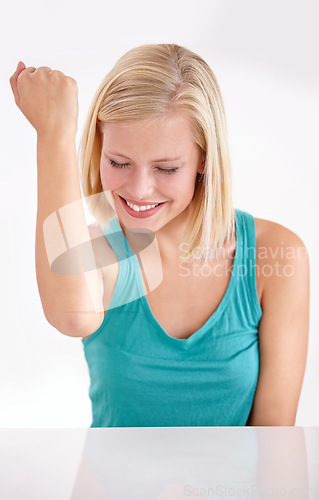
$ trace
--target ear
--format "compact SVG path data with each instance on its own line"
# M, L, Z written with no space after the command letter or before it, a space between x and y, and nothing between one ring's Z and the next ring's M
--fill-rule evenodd
M206 156L203 152L199 161L199 162L197 170L197 173L201 174L205 173L204 172L206 160Z

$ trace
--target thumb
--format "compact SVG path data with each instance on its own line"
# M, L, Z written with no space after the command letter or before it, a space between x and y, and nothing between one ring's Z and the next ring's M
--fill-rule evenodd
M9 81L10 81L11 88L15 99L15 101L19 108L19 95L17 87L17 81L18 77L23 70L27 68L26 67L25 64L21 61L19 61L17 67L15 71L11 77Z
M26 69L26 68L25 64L21 61L19 61L16 69L16 73L18 70L19 74L22 70Z

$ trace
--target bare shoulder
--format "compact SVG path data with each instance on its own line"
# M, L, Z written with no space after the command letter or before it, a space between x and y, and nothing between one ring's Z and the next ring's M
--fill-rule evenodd
M267 287L278 286L279 282L283 282L285 277L290 277L289 282L292 283L294 277L297 286L298 277L301 279L309 274L309 259L307 250L305 245L301 238L294 232L281 224L267 220L255 218L256 238L256 264L259 276L258 279L263 290Z
M258 218L254 218L255 222L256 234L256 240L257 250L262 247L275 247L278 245L286 247L290 246L297 247L301 247L305 248L304 244L300 237L295 233L286 227L278 223L271 221Z
M285 265L292 264L297 265L297 262L308 262L308 253L305 245L301 238L294 232L281 224L267 220L255 218L256 236L256 258L259 265L276 265L280 264Z

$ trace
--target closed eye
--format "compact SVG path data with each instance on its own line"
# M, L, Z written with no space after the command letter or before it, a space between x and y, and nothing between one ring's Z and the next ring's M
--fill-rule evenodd
M168 169L164 169L159 167L154 167L158 169L158 171L168 174L172 174L176 172L179 168L180 167L176 167ZM114 161L110 159L110 161L109 159L111 165L116 168L124 168L130 164L127 163L121 164Z
M122 164L117 163L112 160L109 160L112 166L118 168L123 168L128 165L128 163Z

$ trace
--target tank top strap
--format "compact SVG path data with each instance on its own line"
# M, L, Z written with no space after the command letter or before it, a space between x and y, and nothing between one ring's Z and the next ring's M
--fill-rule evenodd
M257 253L256 234L254 217L250 214L244 211L235 208L236 220L236 230L241 234L237 238L239 244L238 265L237 271L242 285L246 288L249 298L249 304L253 309L255 313L260 318L262 314L262 310L258 299L257 290L257 283L256 274L257 270L256 257Z
M238 247L236 251L236 270L233 270L237 276L237 284L241 289L242 295L248 298L245 305L245 309L250 310L257 319L261 319L262 312L257 295L256 264L256 235L254 218L251 214L235 208L236 222L236 237ZM109 223L110 229L102 228L104 234L117 257L119 262L119 273L117 282L110 305L111 309L138 299L146 294L140 267L137 257L128 243L116 216Z
M104 234L107 238L107 239L113 250L117 256L118 260L121 261L128 259L134 255L134 253L128 243L123 232L119 223L116 217L113 217L109 223L110 229L103 229Z
M247 257L252 258L256 251L256 237L254 217L250 214L239 209L235 209L235 211L238 223L238 228L241 234L242 243L247 251Z

